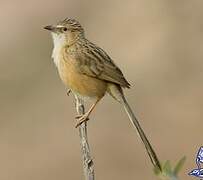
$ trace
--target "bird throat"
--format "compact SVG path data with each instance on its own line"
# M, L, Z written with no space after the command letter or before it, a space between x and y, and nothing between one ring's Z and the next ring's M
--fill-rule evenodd
M58 67L58 66L60 62L60 57L62 48L65 46L68 48L74 45L80 38L80 36L78 35L74 37L71 37L67 39L67 38L64 34L60 34L52 33L52 35L54 46L52 54L52 57L56 66Z
M60 62L60 57L62 48L66 45L66 38L64 34L60 34L52 33L52 35L54 46L52 53L52 57L56 66L58 67Z

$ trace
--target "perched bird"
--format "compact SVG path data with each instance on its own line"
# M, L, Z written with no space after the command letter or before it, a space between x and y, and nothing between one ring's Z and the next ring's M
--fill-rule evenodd
M67 18L59 22L55 25L51 25L43 27L51 32L53 38L54 46L52 57L57 68L61 79L65 85L70 88L73 93L78 96L84 98L88 97L94 100L93 104L90 108L83 116L79 117L78 121L77 126L81 124L82 122L87 121L89 116L97 104L107 92L115 99L123 105L128 116L132 123L136 128L139 135L141 139L144 144L148 154L153 164L161 170L161 167L157 157L144 132L130 107L124 95L122 88L129 88L130 85L119 68L114 62L107 54L105 51L87 39L86 38L84 30L80 23L74 19Z

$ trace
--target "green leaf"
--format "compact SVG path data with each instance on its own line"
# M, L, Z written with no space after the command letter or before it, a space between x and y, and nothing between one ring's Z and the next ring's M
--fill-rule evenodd
M184 157L180 159L175 167L173 172L175 176L176 175L177 176L184 164L186 159L186 156L184 156Z
M168 175L171 175L172 174L172 170L171 165L169 160L167 160L164 165L163 168L163 172Z

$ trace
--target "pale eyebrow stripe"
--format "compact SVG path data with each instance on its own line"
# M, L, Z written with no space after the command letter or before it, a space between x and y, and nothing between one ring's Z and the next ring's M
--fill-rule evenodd
M58 25L55 27L60 28L65 27L61 25Z

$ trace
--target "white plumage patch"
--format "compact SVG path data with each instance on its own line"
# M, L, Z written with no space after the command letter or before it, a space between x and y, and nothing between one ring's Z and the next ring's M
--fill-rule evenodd
M61 33L61 34L52 33L52 35L54 46L52 53L52 57L56 66L58 67L60 59L61 49L65 44L65 35Z

